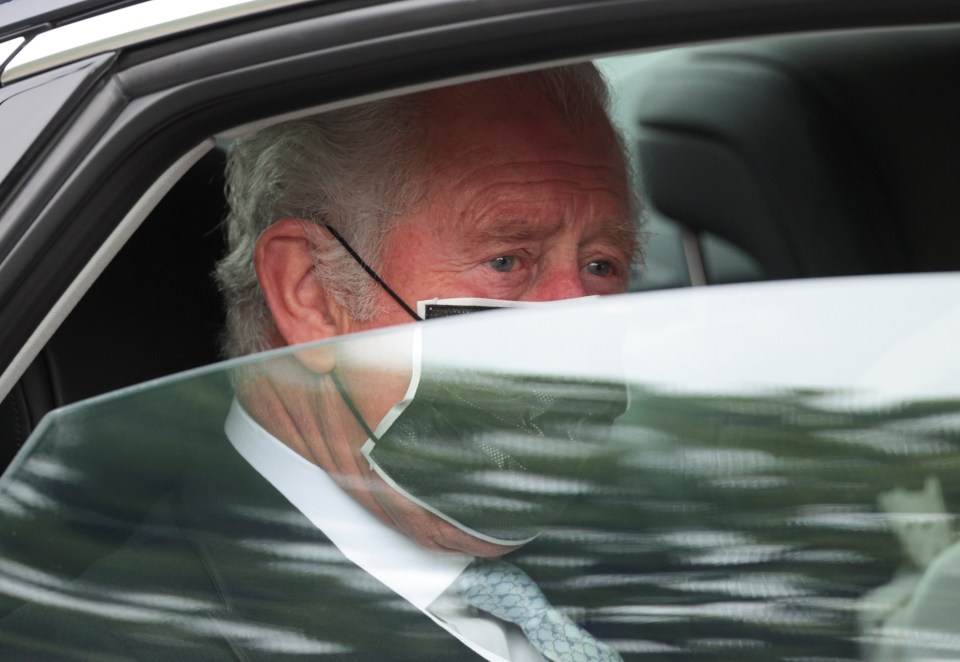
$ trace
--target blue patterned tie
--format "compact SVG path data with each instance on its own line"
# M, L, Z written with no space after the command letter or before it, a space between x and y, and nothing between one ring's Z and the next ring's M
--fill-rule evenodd
M551 605L533 580L520 569L506 562L477 560L463 572L454 584L470 605L519 626L535 649L552 662L622 662L621 656L612 648L596 639Z

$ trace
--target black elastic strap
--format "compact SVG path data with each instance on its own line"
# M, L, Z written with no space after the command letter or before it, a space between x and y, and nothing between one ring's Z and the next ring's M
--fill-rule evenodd
M376 443L380 441L368 426L352 400L349 396L336 374L335 370L329 372L329 373L338 391L347 407L367 436Z
M370 276L416 321L423 321L421 317L402 300L363 260L341 236L334 228L328 225L323 225L331 234L343 247L350 255L365 271Z

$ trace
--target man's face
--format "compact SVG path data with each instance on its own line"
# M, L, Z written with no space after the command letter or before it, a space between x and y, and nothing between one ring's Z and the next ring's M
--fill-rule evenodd
M387 235L380 276L411 308L418 299L468 297L540 301L625 292L636 245L623 162L615 136L606 120L577 130L561 119L547 101L529 92L518 105L516 92L481 83L474 98L433 92L428 127L430 195ZM487 556L502 554L509 549L478 540L408 501L390 488L358 457L355 474L341 473L341 484L379 517L425 546ZM354 373L341 361L339 373L347 390L368 395L356 404L372 428L402 396L410 375ZM349 332L411 321L408 313L381 291L384 314L370 321L351 323Z
M607 121L576 129L560 118L547 100L529 92L519 105L515 93L480 83L475 100L437 92L430 97L428 198L403 218L387 236L380 275L408 305L429 298L468 297L538 301L626 292L636 244L629 209L626 175L616 139ZM409 321L409 316L382 293L386 314L356 328L371 328Z

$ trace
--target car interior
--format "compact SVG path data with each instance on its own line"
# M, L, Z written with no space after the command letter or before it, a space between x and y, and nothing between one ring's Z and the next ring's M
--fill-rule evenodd
M600 63L614 90L614 115L638 164L649 239L645 267L635 281L636 290L775 279L952 270L960 268L957 175L960 170L960 86L955 85L960 56L958 28L943 28L880 30L786 36L705 45L608 58ZM210 274L222 248L224 150L209 152L169 193L94 285L0 405L1 462L6 466L47 411L102 393L216 361L223 312Z

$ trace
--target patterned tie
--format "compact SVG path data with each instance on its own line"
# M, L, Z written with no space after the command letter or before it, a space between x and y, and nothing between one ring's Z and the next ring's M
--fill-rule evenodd
M551 606L535 582L519 568L503 561L484 561L478 559L463 572L454 584L469 604L501 619L518 625L536 650L553 662L622 662L622 658L614 649L599 641Z

